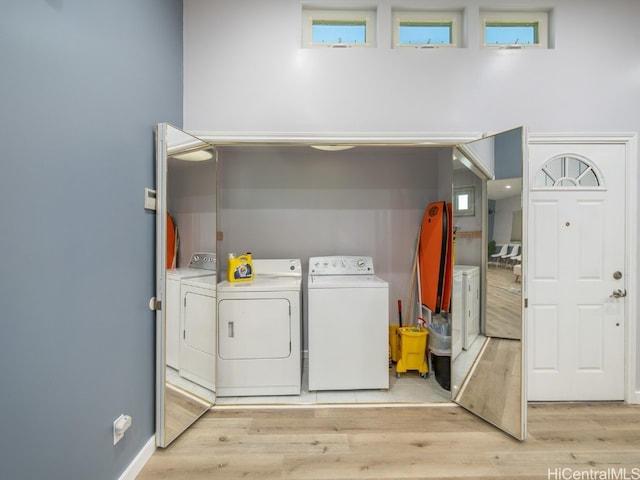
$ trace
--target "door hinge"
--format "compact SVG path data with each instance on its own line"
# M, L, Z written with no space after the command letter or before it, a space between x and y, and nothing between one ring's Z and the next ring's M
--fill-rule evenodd
M525 298L524 301L524 308L528 308L528 298Z

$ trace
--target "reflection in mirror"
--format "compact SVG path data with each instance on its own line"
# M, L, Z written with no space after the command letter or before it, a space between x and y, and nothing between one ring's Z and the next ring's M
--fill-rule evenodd
M475 186L456 187L454 188L453 205L453 214L458 217L463 216L475 216Z
M455 402L519 439L526 437L526 403L523 392L524 388L522 334L523 322L522 281L522 170L524 150L523 129L519 128L458 147L454 152L453 193L466 192L474 191L475 211L473 215L454 215L455 243L454 278L454 294L452 308L452 395ZM495 178L487 180L488 172L493 172Z
M521 282L519 273L521 269L522 221L521 192L522 178L498 178L487 182L488 214L488 239L487 299L486 334L493 337L516 339L521 339L522 332L521 309Z
M157 333L156 444L164 448L215 403L215 343L216 227L216 175L217 159L215 150L207 143L168 124L158 124L156 132L157 160L157 291L162 302L161 308L157 313Z

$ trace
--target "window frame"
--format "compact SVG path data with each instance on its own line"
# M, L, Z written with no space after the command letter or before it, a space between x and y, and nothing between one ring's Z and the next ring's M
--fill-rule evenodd
M480 11L480 27L481 45L486 48L512 49L535 48L547 49L549 44L549 12L545 11ZM529 26L533 24L537 25L537 43L530 44L512 43L486 43L486 29L488 24L503 24L506 26Z
M531 182L531 191L554 190L581 190L585 191L606 190L605 182L601 172L588 158L580 155L569 153L556 155L547 160L535 173L532 177ZM573 175L574 172L569 172L565 170L568 166L567 161L573 161L586 168L577 175ZM586 176L590 171L597 184L593 185L580 183L581 178ZM550 168L557 162L562 163L562 175L554 175ZM555 183L540 185L539 179L542 175L544 179L549 178Z
M459 216L475 216L475 186L465 186L463 187L458 187L454 188L454 202L453 200L454 217ZM467 198L467 208L462 209L460 205L460 198L465 197Z
M303 8L302 15L302 46L305 48L370 48L376 46L376 21L377 14L376 10L367 9L357 10L312 9ZM313 42L313 31L314 21L325 22L353 22L354 24L364 22L365 26L365 43L349 42L341 43L325 43Z
M392 47L395 49L403 49L410 48L414 49L437 48L458 48L462 46L462 32L463 12L455 10L439 11L398 10L392 10L392 17L393 26L392 37ZM444 24L450 25L451 31L451 43L445 44L432 43L412 44L405 44L400 42L400 28L402 23L417 23L432 24L435 26Z

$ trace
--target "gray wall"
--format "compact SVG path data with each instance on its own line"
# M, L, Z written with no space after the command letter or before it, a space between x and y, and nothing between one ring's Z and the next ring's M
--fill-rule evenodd
M505 179L523 177L522 166L523 148L522 133L522 129L514 129L496 137L495 144L495 175L496 179Z
M0 316L2 327L0 334L0 479L116 479L154 433L154 317L146 305L154 290L154 216L143 209L143 187L154 185L153 125L162 120L182 124L182 0L43 0L37 1L3 0L0 18L0 169ZM112 423L121 412L133 416L133 426L117 446L113 446Z

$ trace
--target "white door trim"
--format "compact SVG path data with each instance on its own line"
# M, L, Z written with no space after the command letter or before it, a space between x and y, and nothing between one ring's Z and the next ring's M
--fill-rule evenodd
M639 347L637 308L638 284L637 277L639 273L637 250L638 208L638 198L637 194L638 182L638 152L637 147L638 133L597 133L593 134L583 133L530 133L528 137L529 144L574 144L578 143L589 144L621 144L625 146L626 182L626 218L625 233L626 255L625 260L626 286L629 293L626 299L625 338L625 403L640 404L640 382L637 378L638 374L638 345Z
M268 145L289 144L307 145L311 144L330 145L336 144L367 145L395 145L400 146L411 145L434 146L455 146L479 139L485 135L481 132L443 133L429 133L360 132L356 133L316 132L243 132L239 133L196 131L187 130L189 133L214 145L263 144Z

